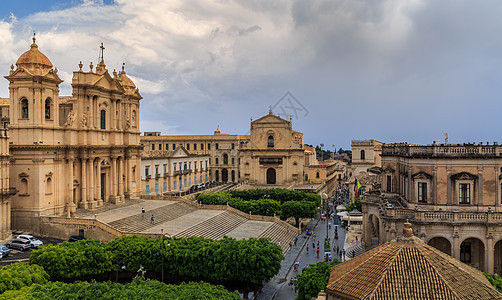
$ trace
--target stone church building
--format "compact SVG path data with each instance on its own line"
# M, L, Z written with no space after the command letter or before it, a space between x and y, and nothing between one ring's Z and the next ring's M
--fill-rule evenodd
M92 209L103 206L103 202L121 203L126 199L140 197L140 159L139 102L142 98L136 86L124 71L109 73L102 58L95 68L91 63L87 72L80 61L78 71L73 72L72 85L72 96L63 97L59 96L59 85L62 81L51 61L39 50L34 37L30 49L21 55L6 77L9 82L9 99L1 99L3 116L7 116L5 112L8 108L8 128L0 138L2 151L0 158L3 188L11 188L2 193L2 221L12 217L12 228L18 230L30 230L34 225L38 216L71 216L77 207ZM7 224L2 224L1 240L10 234ZM3 144L7 139L9 146Z

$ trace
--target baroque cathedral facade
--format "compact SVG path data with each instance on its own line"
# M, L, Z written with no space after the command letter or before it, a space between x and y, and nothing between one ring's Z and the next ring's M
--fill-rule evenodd
M9 99L1 99L3 128L0 146L2 153L0 158L1 168L2 195L1 220L9 220L1 223L0 240L10 236L10 228L18 230L31 230L36 224L38 216L73 216L77 208L94 209L103 206L103 202L120 203L127 199L139 198L141 188L140 169L141 164L139 118L139 105L142 98L133 82L124 71L109 73L102 58L95 67L91 63L88 71L84 71L82 61L78 71L73 72L72 83L72 96L59 96L59 86L62 82L51 62L39 49L34 36L30 49L21 55L6 77L9 82Z

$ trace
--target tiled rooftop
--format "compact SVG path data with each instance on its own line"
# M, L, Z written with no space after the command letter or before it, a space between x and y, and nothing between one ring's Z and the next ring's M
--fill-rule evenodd
M342 299L493 299L502 299L502 295L494 289L481 272L426 244L409 232L408 235L380 246L337 266L331 269L330 277L326 292Z

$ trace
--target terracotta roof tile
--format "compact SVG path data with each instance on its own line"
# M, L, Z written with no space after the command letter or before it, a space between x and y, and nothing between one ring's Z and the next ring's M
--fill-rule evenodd
M383 299L387 300L402 299L502 299L502 295L494 289L481 272L426 244L417 237L412 236L410 228L406 236L402 237L397 240L389 242L339 265L333 267L330 272L330 278L326 290L327 294L335 295L341 299Z

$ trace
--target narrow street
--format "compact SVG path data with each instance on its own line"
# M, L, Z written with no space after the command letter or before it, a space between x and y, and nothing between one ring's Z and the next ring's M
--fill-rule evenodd
M323 222L320 218L320 213L310 223L298 238L298 243L291 248L286 254L279 274L268 283L256 299L263 300L267 299L288 300L295 299L297 294L289 284L290 279L295 277L308 265L313 265L320 261L324 261L324 239L327 235L331 241L331 249L329 249L333 259L336 258L340 259L333 251L333 246L338 246L340 250L343 249L346 233L345 229L341 226L330 221ZM313 242L317 248L318 241L320 252L317 259L316 248L311 248ZM294 264L297 260L299 264L298 272L294 270ZM335 239L335 226L338 226L338 239ZM280 278L286 278L286 282L277 283ZM342 201L346 205L347 198L343 196ZM311 235L306 234L307 231L312 231ZM333 208L333 202L330 201L331 208ZM331 228L328 227L331 222Z

